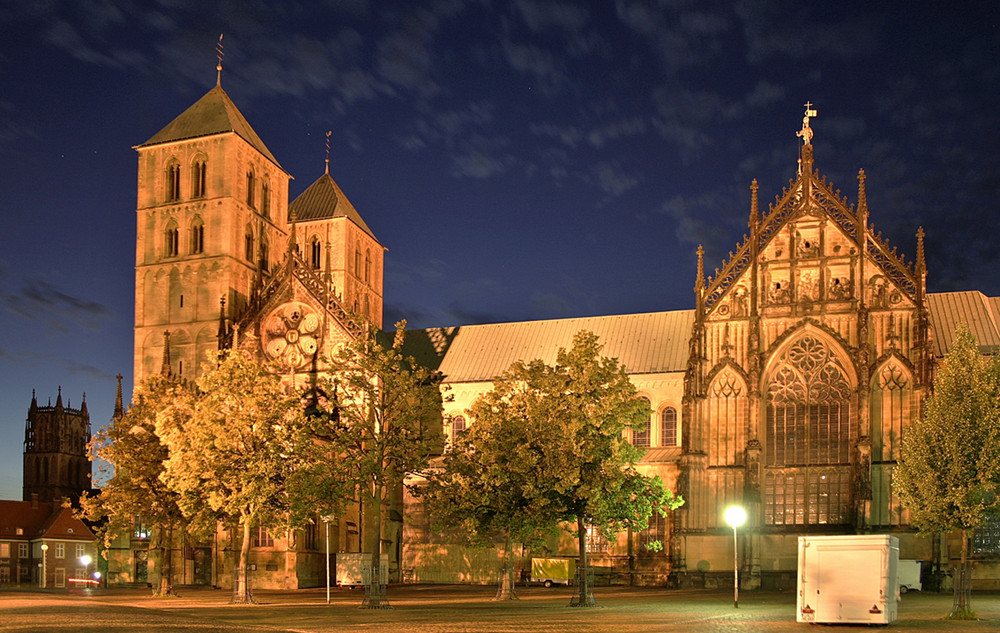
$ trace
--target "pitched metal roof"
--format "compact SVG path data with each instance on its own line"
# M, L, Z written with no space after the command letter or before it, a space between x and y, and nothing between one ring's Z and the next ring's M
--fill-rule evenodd
M1000 350L1000 297L988 297L978 291L935 293L927 295L927 302L934 335L933 339L935 356L942 357L946 355L952 343L956 327L962 322L968 325L982 352L993 354Z
M408 333L407 353L423 363L437 368L450 383L491 381L505 371L513 362L539 359L549 364L554 364L559 348L571 348L574 335L583 329L594 332L603 346L602 355L618 359L630 374L657 373L683 371L686 364L694 310L677 311L465 326L424 330Z
M373 233L337 184L328 173L325 173L290 203L288 221L302 222L329 219L337 217L345 217L349 219L370 236L377 241Z
M280 165L223 89L217 85L156 134L138 147L143 147L170 142L232 132L241 137L276 165Z

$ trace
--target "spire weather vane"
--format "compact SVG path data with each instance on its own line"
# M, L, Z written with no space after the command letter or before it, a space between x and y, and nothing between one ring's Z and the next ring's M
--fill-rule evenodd
M217 64L217 85L221 85L221 74L223 66L224 50L223 43L223 35L225 34L220 34L218 42L216 47L218 63Z
M326 132L325 149L326 154L325 159L325 166L326 174L329 174L330 151L331 147L330 140L332 133L331 129Z
M811 145L811 140L814 134L814 133L810 126L810 118L818 116L817 111L813 109L813 105L810 101L805 104L806 111L803 120L802 129L795 134L802 139L805 146Z

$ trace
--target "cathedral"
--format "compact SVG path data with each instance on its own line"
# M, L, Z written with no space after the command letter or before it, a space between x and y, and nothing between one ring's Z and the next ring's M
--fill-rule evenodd
M965 321L983 346L1000 344L1000 300L974 292L927 294L923 231L916 230L915 259L907 262L870 224L864 171L858 173L856 199L852 202L823 177L814 162L810 119L816 112L808 108L797 139L798 162L789 161L795 177L767 208L760 208L757 181L752 184L747 235L713 274L707 275L699 248L692 310L427 329L408 333L409 353L444 376L446 434L455 434L474 422L464 412L514 360L552 360L580 329L597 333L605 355L618 358L652 411L646 426L629 439L647 450L639 467L682 495L686 504L640 533L590 539L599 581L709 587L733 575L733 538L722 512L730 504L742 504L749 516L737 553L745 587L794 587L798 535L888 532L900 537L901 557L924 560L926 571L945 569L957 550L949 539L917 536L891 486L901 438L931 386L935 361L946 355L955 325ZM138 147L137 236L135 290L134 383L157 372L194 379L207 355L250 333L260 356L278 364L289 387L306 386L320 354L357 335L354 316L382 328L384 248L328 171L289 203L289 177L219 84ZM421 582L494 582L498 552L450 541L431 529L420 502L401 492L384 517L391 579ZM322 523L293 534L256 533L253 550L261 587L292 588L322 584ZM231 577L228 535L222 532L212 542L186 544L177 554L185 582L225 585ZM369 552L363 509L331 521L331 552ZM131 545L121 547L122 582L135 582L145 573L144 533L138 526ZM521 566L530 569L530 556L573 556L575 543L568 535L534 551L521 550ZM981 556L1000 555L1000 536L994 528L976 537ZM978 567L982 582L997 583L997 565Z

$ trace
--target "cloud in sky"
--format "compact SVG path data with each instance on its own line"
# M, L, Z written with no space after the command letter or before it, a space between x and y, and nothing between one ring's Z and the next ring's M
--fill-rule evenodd
M0 302L8 311L28 319L36 320L40 319L48 321L60 328L67 328L74 324L90 330L99 329L101 323L110 318L112 313L108 307L100 303L75 296L64 292L48 281L35 278L26 281L16 293L0 293Z

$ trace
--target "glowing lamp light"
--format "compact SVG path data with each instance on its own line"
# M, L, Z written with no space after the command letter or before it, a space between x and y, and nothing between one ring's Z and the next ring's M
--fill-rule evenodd
M732 527L733 531L734 553L734 607L738 608L739 573L738 560L738 547L737 530L747 522L747 514L744 508L737 506L730 506L725 510L724 519L728 525Z
M731 506L725 510L724 517L726 524L735 529L744 525L747 519L747 513L741 506Z

